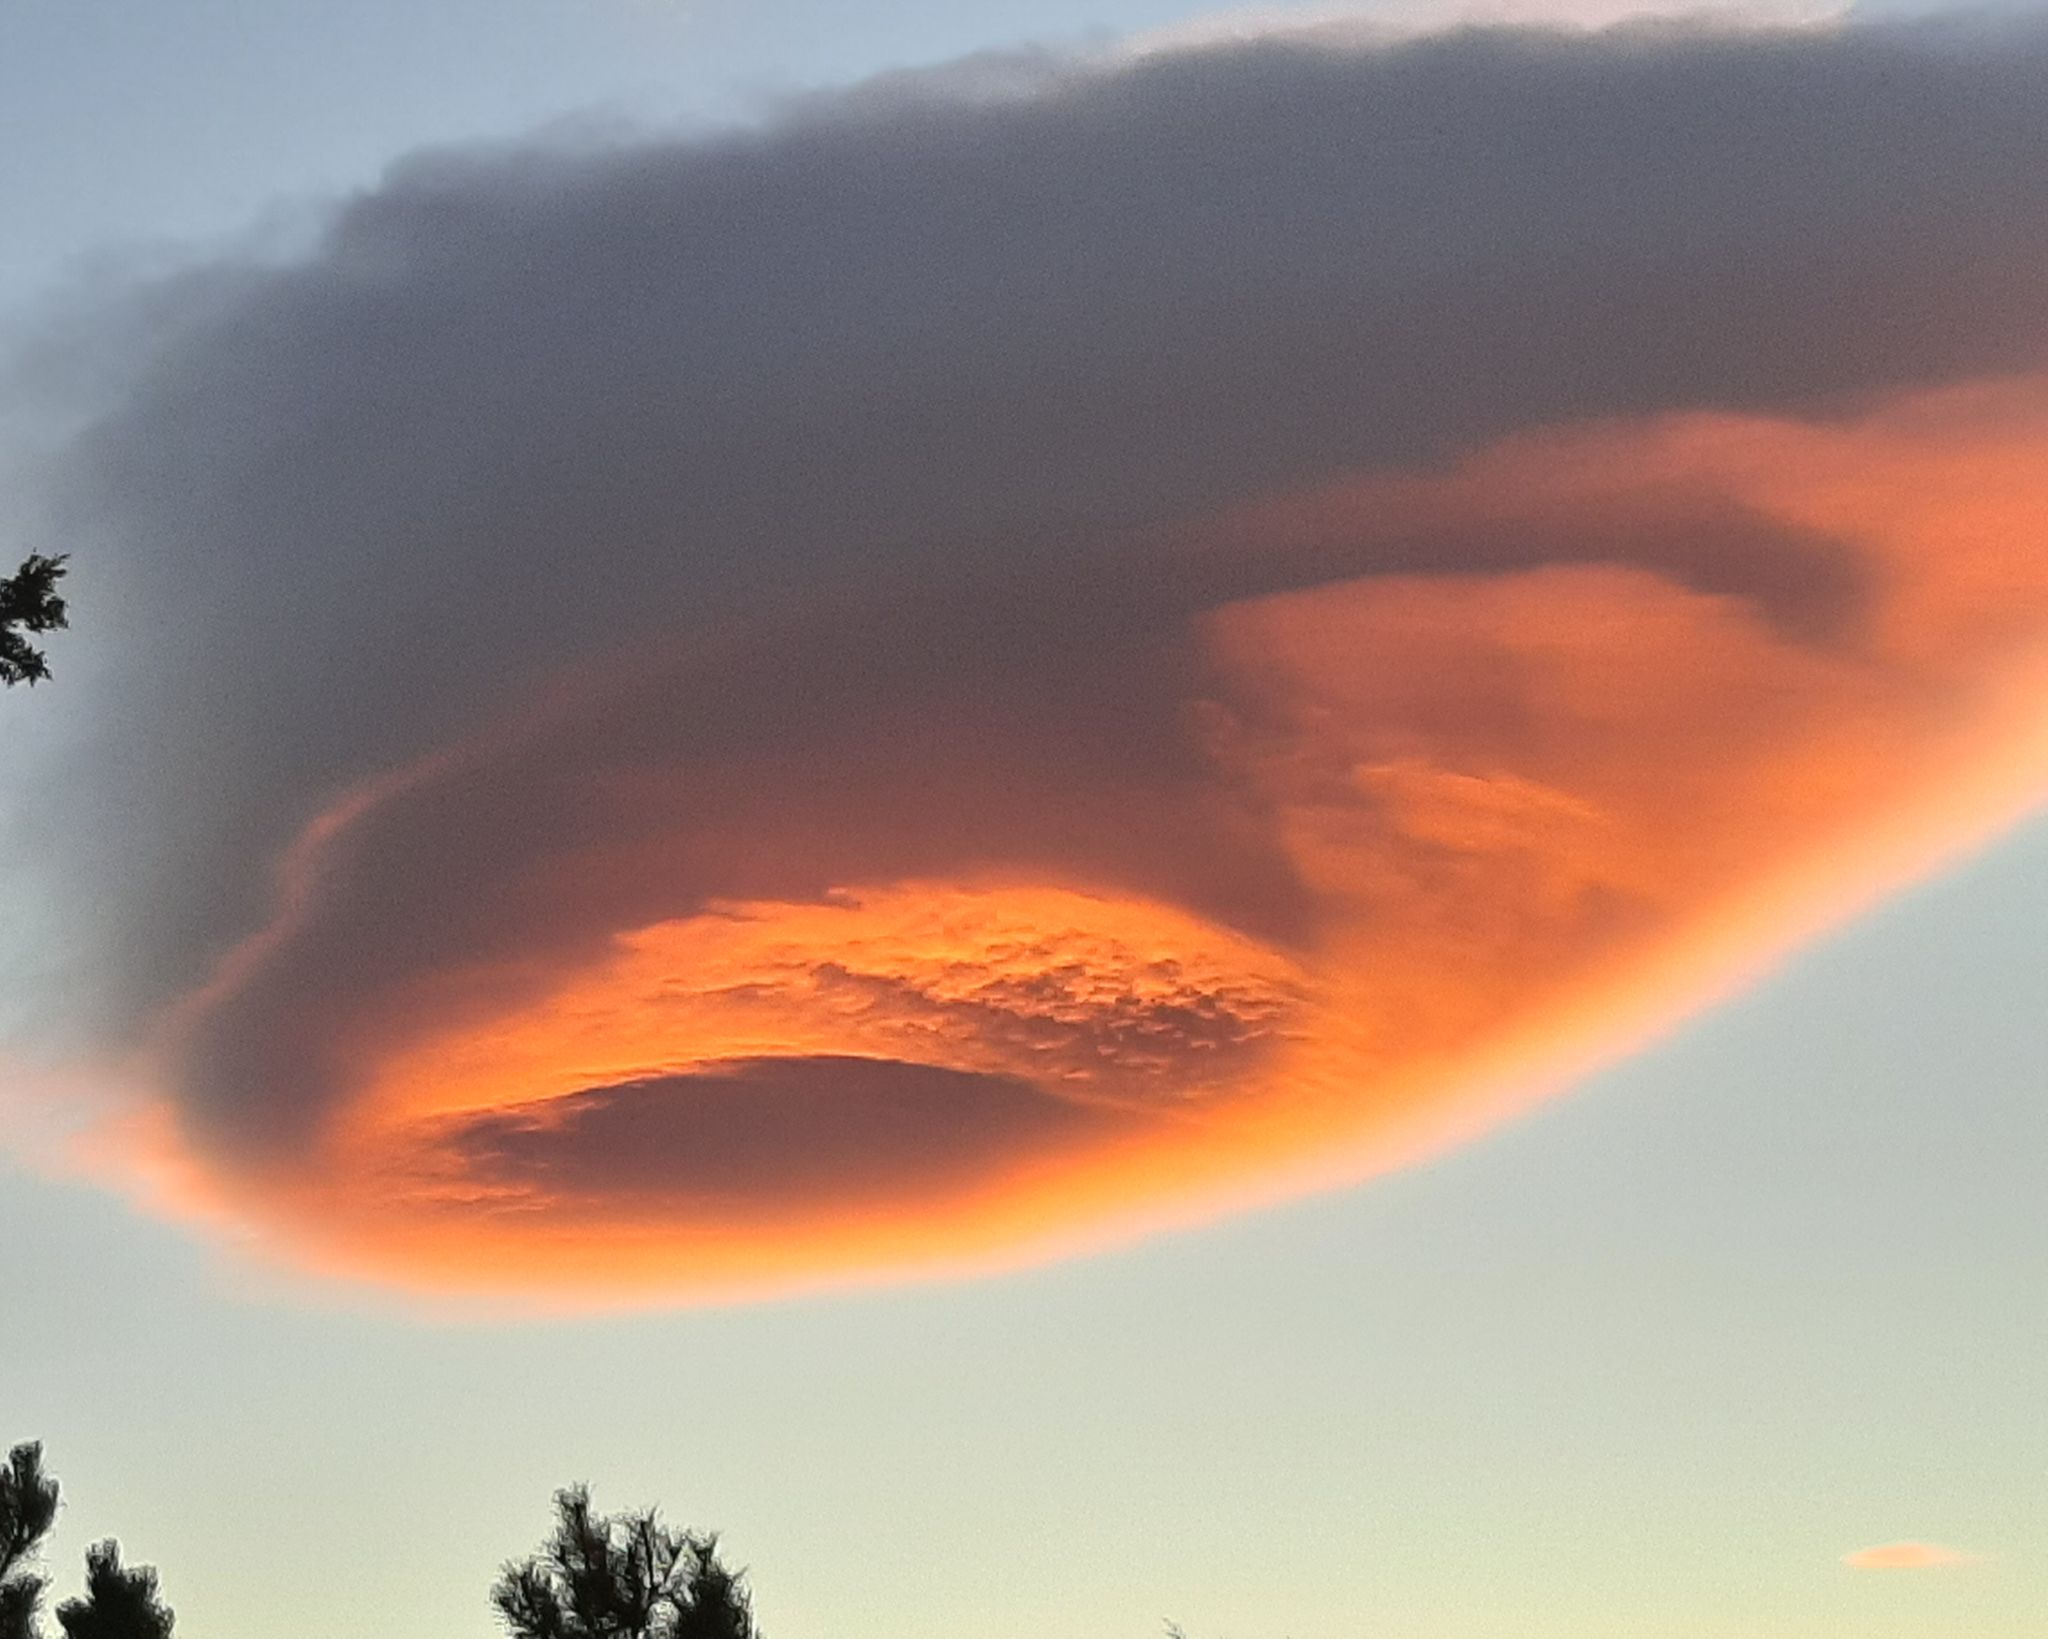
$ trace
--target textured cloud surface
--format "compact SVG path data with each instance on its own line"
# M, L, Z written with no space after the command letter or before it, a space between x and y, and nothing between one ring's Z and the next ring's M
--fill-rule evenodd
M94 1142L98 1164L317 1267L427 1287L590 1298L731 1293L1028 1256L1370 1172L1523 1103L2034 800L2048 762L2048 50L2039 36L1657 29L1457 34L1398 46L1262 39L1092 63L1008 59L866 88L720 139L426 156L401 165L290 265L203 268L110 314L136 360L57 464L52 511L113 568L103 603L132 624L95 739L49 789L93 792L92 820L44 837L42 869L87 897L73 1012L138 1066L146 1100Z

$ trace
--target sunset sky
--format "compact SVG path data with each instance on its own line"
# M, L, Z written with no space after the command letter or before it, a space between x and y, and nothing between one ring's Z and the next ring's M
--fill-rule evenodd
M67 550L77 630L52 641L53 683L0 700L0 1408L67 1484L58 1586L88 1539L118 1532L201 1639L484 1639L488 1582L568 1479L727 1533L774 1639L1107 1639L1180 1622L1194 1639L2018 1639L2047 1607L2048 969L2048 21L2037 13L1406 6L493 0L265 7L26 0L0 15L0 560Z

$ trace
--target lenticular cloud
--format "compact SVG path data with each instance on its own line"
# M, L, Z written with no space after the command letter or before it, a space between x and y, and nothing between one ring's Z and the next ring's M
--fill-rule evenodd
M887 82L718 138L427 155L403 162L287 265L204 265L99 317L133 354L45 470L48 509L92 566L123 649L88 686L90 718L17 810L39 882L81 905L49 1007L141 1087L84 1141L103 1173L309 1267L421 1288L580 1302L726 1295L1030 1258L1365 1174L1484 1126L2033 803L2048 769L2048 50L2034 33L1721 32L1663 25L1590 34L1465 32L1391 46L1274 37L1097 62L1035 59Z

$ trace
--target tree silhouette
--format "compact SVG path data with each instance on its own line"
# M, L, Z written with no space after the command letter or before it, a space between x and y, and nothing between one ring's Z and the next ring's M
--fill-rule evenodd
M608 1516L593 1513L588 1488L578 1484L555 1494L555 1531L537 1555L507 1563L490 1596L513 1639L759 1639L742 1573L730 1570L718 1559L716 1533L676 1532L662 1523L653 1509Z
M32 555L12 577L0 578L0 685L33 684L50 675L44 654L28 642L26 634L40 635L67 626L67 607L56 586L66 573L66 558Z
M48 1579L25 1569L33 1561L55 1520L59 1503L59 1486L43 1473L40 1443L15 1445L0 1473L0 1639L35 1639L40 1604Z
M160 1601L157 1572L151 1567L123 1568L118 1541L108 1538L87 1551L87 1591L83 1598L68 1600L57 1608L57 1619L67 1639L172 1639L174 1613Z
M56 1518L61 1493L57 1482L43 1472L40 1443L25 1443L14 1447L0 1473L0 1639L40 1639L39 1611L48 1580L24 1568L35 1559ZM110 1538L88 1549L86 1593L59 1606L56 1614L66 1639L172 1639L174 1613L160 1602L157 1571L149 1567L123 1568L118 1543Z

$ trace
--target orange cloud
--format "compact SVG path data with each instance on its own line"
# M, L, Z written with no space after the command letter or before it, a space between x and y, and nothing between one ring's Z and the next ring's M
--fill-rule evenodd
M413 157L284 264L201 266L46 339L62 450L27 464L68 541L91 540L112 638L89 730L10 788L0 864L76 912L3 1051L100 1043L140 1094L83 1145L103 1173L288 1264L432 1292L579 1304L714 1298L1018 1263L1361 1178L1481 1131L1762 972L1789 947L2012 822L2048 790L2048 40L2037 28L1466 30L1374 49L1340 31L1087 60L984 60L820 99L745 133Z
M585 1302L734 1295L1031 1259L1370 1174L1481 1128L1753 974L1783 949L2010 821L2048 788L2048 377L1900 397L1847 422L1683 416L1521 435L1442 473L1366 477L1215 518L1153 543L1174 564L1292 565L1305 541L1370 558L1385 538L1610 540L1582 562L1335 576L1146 623L1072 695L959 659L893 693L848 701L826 676L738 738L646 713L697 688L689 662L629 666L507 729L345 800L290 854L280 912L167 1022L161 1053L184 1106L128 1128L166 1199L194 1213L254 1224L299 1263L418 1287ZM1734 517L1791 545L1736 586L1714 545ZM284 1105L295 1123L278 1142L237 1146L249 1120ZM1820 541L1835 593L1817 607L1796 572Z
M1934 1544L1915 1542L1901 1542L1867 1548L1845 1555L1841 1563L1853 1569L1886 1571L1947 1569L1981 1563L1981 1556Z

